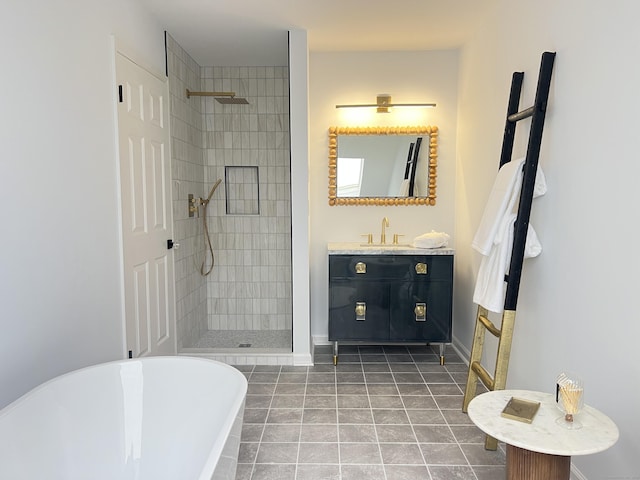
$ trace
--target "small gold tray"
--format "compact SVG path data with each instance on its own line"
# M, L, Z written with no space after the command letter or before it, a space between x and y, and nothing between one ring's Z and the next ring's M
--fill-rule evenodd
M540 402L534 402L514 397L512 397L504 408L501 414L503 417L531 424L540 406Z

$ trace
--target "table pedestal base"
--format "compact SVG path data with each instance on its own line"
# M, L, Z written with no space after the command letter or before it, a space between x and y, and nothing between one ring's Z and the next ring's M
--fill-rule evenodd
M570 480L571 457L539 453L517 447L507 444L506 460L507 480Z

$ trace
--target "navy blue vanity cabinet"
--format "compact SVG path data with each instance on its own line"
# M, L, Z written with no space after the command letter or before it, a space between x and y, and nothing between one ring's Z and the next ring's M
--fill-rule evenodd
M452 306L453 255L398 255L392 254L376 255L338 254L329 256L329 340L334 343L334 363L337 363L338 342L382 343L386 342L441 343L441 363L444 359L444 344L451 342Z

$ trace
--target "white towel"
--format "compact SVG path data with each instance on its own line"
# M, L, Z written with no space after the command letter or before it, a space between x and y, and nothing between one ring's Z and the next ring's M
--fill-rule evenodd
M419 236L415 238L413 242L413 246L417 248L423 248L430 249L443 247L447 246L450 236L443 232L436 232L432 230L432 231Z
M513 237L516 214L509 214L501 223L498 228L498 233L489 255L483 257L478 274L473 297L474 303L481 305L492 312L501 313L504 307L504 299L506 288L504 277L508 270L513 244ZM533 227L529 223L526 239L524 257L529 258L539 255L543 250Z
M516 216L514 208L519 200L525 159L521 158L510 162L504 165L500 169L486 206L478 229L472 243L472 247L484 255L479 270L473 297L474 302L494 312L501 313L504 307L504 298L506 286L504 277L508 270L513 244L513 233ZM524 258L528 258L540 255L542 248L533 227L529 223L528 227ZM545 176L538 165L534 187L534 198L545 194L547 189Z
M480 222L472 243L472 247L483 255L489 255L500 226L505 217L510 214L519 198L522 181L522 167L526 158L522 158L505 163L499 170ZM546 194L546 178L538 165L534 189L534 198Z

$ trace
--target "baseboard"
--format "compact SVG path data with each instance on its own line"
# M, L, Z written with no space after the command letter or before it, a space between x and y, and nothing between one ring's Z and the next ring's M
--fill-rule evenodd
M333 343L328 340L328 335L313 335L312 338L312 343L314 346L319 345L330 345Z
M575 465L571 464L571 473L570 480L588 480L587 477L582 474Z
M293 354L293 365L296 366L312 366L314 365L313 360L313 351L309 354Z
M451 345L461 359L469 366L469 361L471 353L455 336L453 336Z

